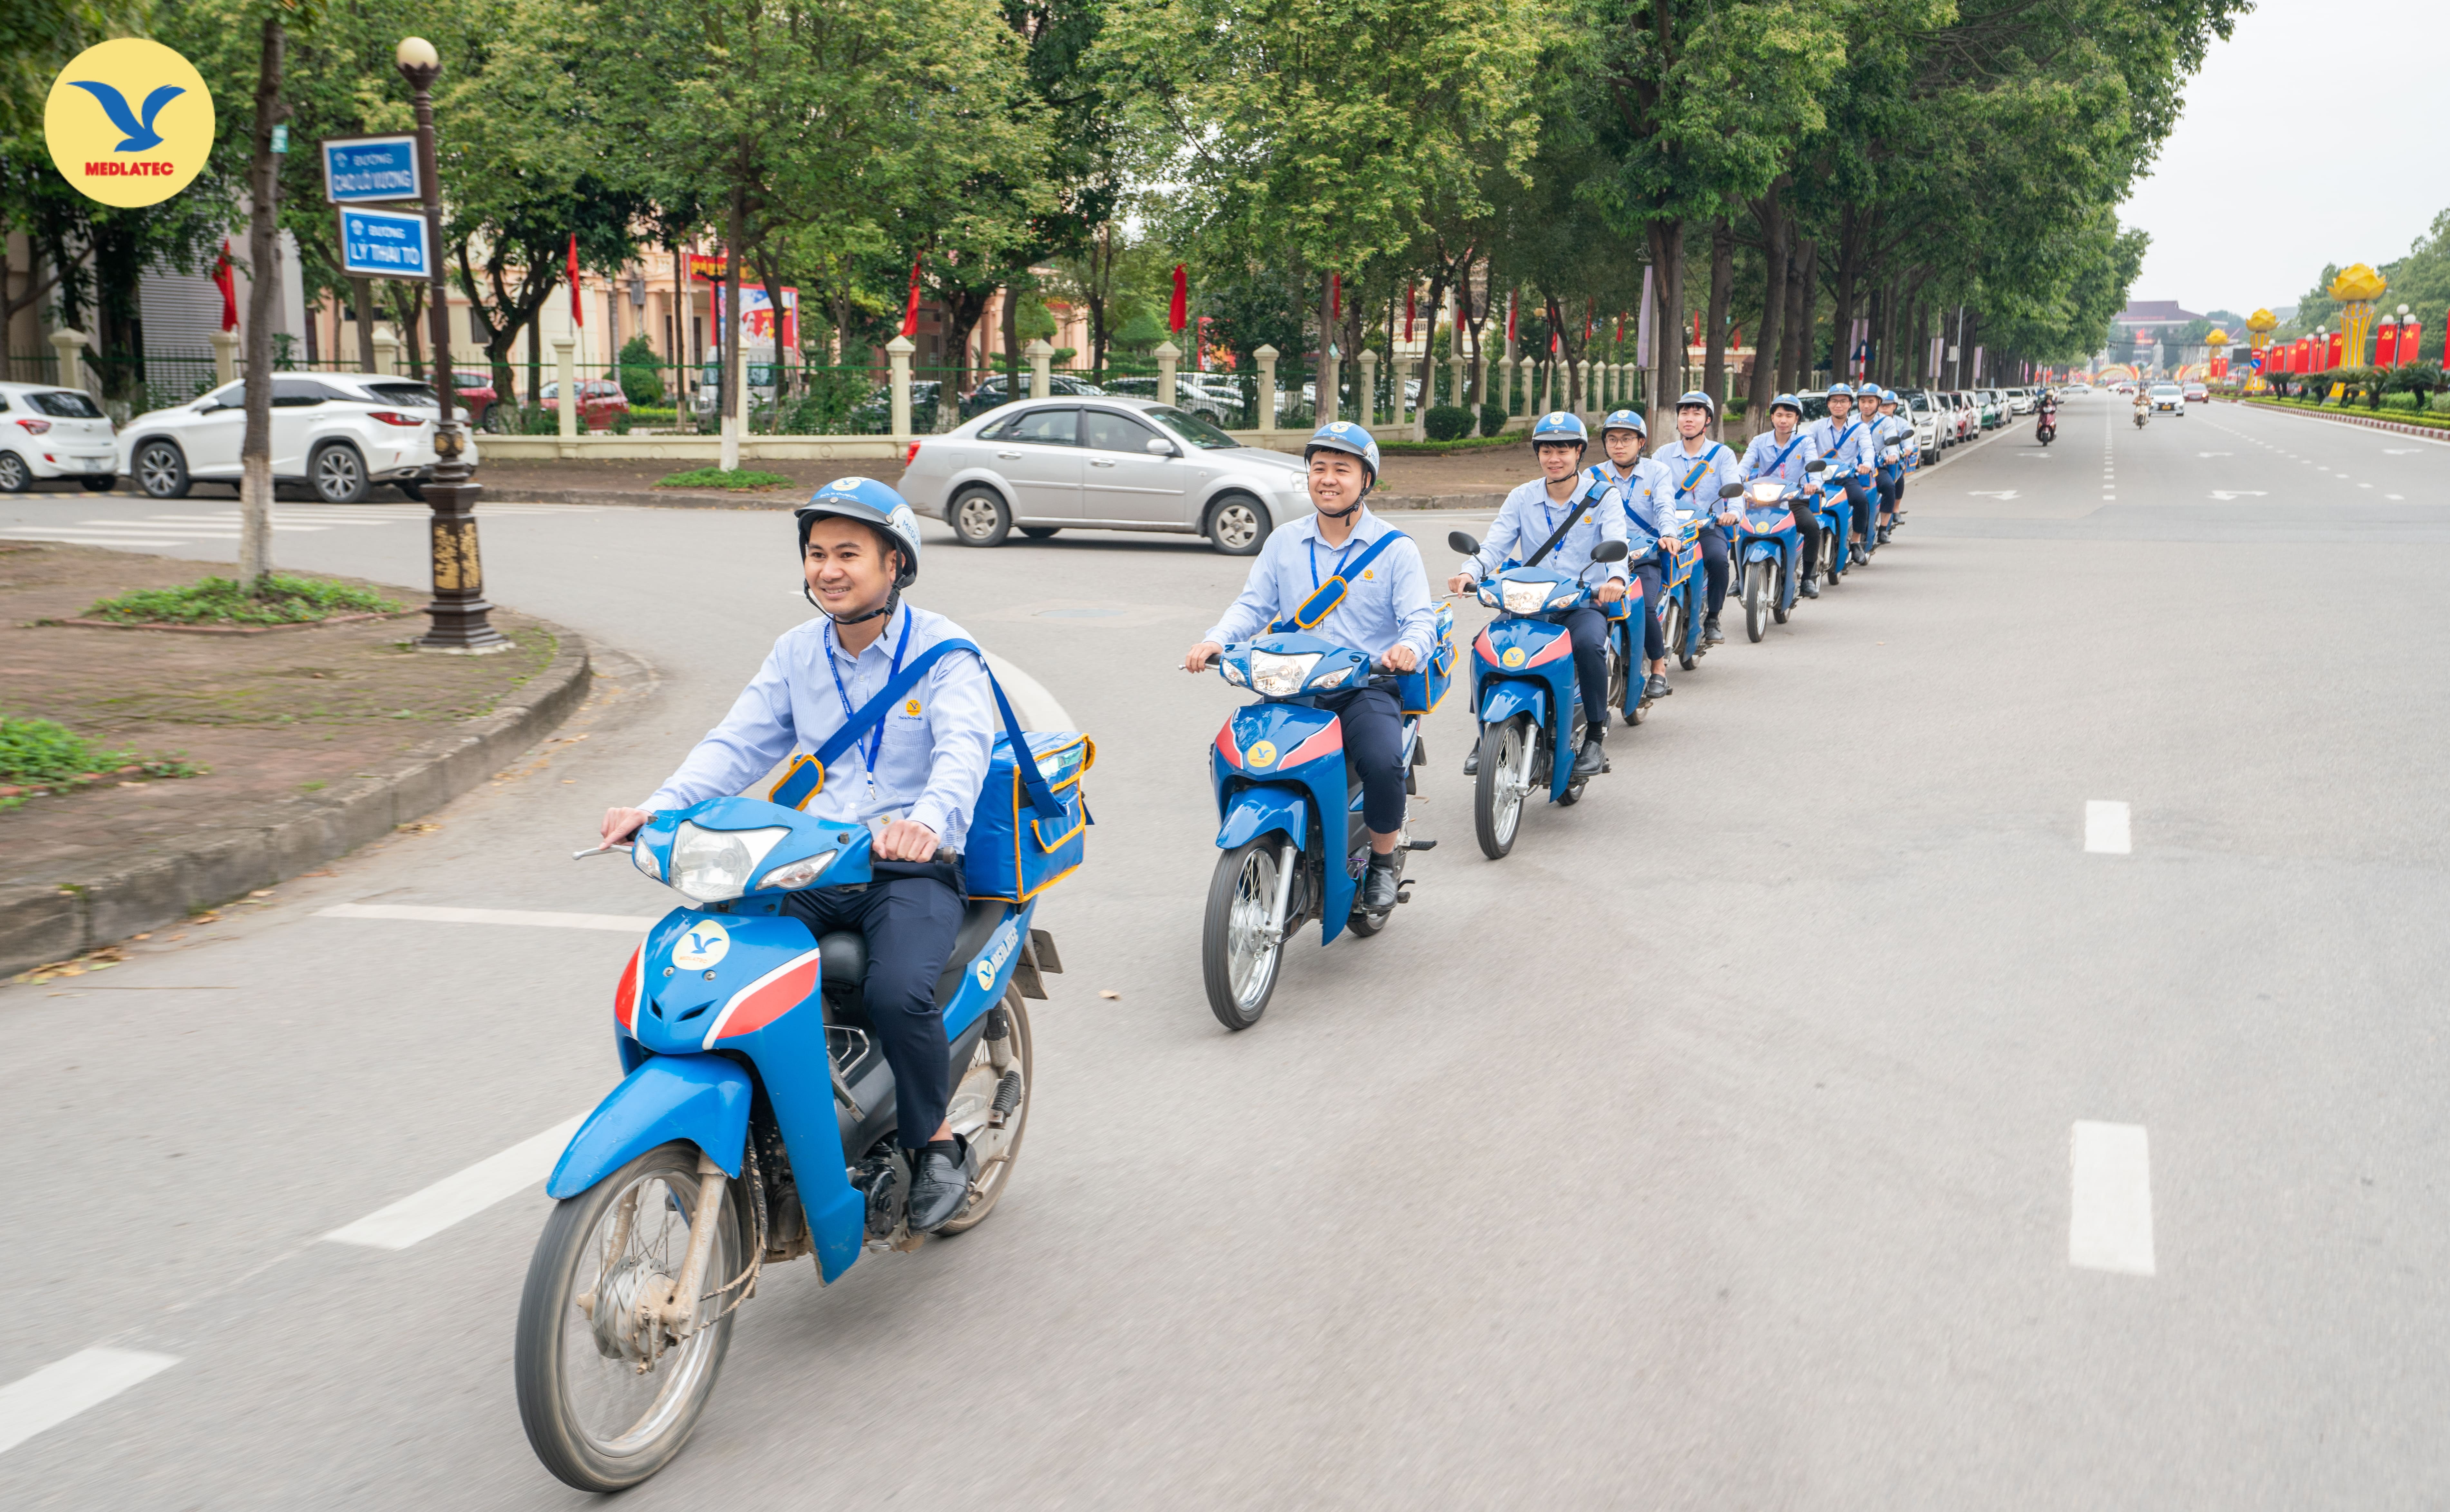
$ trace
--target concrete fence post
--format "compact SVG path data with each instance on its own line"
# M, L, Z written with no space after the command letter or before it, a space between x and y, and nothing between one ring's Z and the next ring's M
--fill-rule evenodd
M49 339L55 351L56 366L56 381L62 388L81 389L85 387L81 359L88 339L83 332L65 327L51 333Z
M1579 411L1586 415L1595 410L1595 397L1591 385L1591 374L1593 365L1588 358L1584 358L1575 364L1575 371L1577 376L1576 392Z
M911 359L916 348L910 339L898 335L885 344L889 367L889 396L891 433L896 445L907 444L912 435L911 397Z
M1365 348L1356 359L1360 369L1357 399L1358 422L1366 428L1375 425L1375 401L1378 357L1375 351Z
M1255 349L1254 354L1258 369L1257 395L1257 414L1254 419L1254 428L1263 432L1274 431L1277 422L1276 400L1277 391L1276 365L1280 353L1273 345L1263 344Z
M239 375L239 357L243 344L243 339L238 331L217 331L210 334L209 339L212 346L217 385L237 381Z
M570 335L557 335L550 339L556 375L557 453L564 457L574 456L579 416L574 366L575 338Z
M1169 405L1176 403L1177 366L1181 352L1172 341L1168 340L1159 344L1154 353L1158 364L1157 397L1159 403Z
M1042 339L1034 339L1023 350L1031 364L1031 395L1034 399L1045 399L1052 396L1051 370L1052 346Z
M1489 359L1486 347L1482 346L1475 355L1473 392L1476 397L1475 416L1477 419L1477 409L1489 402L1488 380Z
M1449 405L1460 407L1467 405L1467 399L1465 386L1466 361L1460 350L1450 350L1449 366L1450 384Z
M378 322L374 328L371 340L375 356L375 368L378 373L388 376L398 374L400 338L389 322Z

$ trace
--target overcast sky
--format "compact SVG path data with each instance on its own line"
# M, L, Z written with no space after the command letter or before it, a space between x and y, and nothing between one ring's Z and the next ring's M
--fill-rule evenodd
M2185 113L2147 180L2120 210L2123 223L2149 231L2152 242L2129 298L2176 300L2196 313L2223 307L2242 315L2292 302L2315 281L2324 262L2377 264L2402 255L2450 203L2450 159L2442 155L2441 75L2450 66L2450 5L2441 0L2263 0L2226 44L2215 43L2201 72L2187 88ZM2374 83L2375 67L2388 70L2388 83ZM2317 103L2326 98L2341 102L2333 114Z

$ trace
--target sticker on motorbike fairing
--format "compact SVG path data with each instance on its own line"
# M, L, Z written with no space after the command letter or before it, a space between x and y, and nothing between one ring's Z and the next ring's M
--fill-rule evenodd
M1247 752L1247 764L1252 766L1264 766L1274 764L1277 754L1276 747L1270 741L1260 740L1250 746Z
M713 967L727 955L731 942L728 932L720 922L705 921L690 926L674 947L672 958L674 965L683 969L697 970Z
M992 990L997 977L1018 940L1018 931L1011 922L1006 921L992 952L980 960L976 965L975 978L982 990Z
M1501 663L1507 668L1521 667L1526 661L1526 652L1521 647L1509 647L1501 655Z

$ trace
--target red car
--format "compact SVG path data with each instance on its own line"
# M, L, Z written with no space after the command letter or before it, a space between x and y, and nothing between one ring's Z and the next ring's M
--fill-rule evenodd
M627 415L631 406L618 382L606 379L580 379L577 383L579 397L579 416L585 429L593 430L609 428L615 417ZM558 381L544 383L541 393L541 406L547 413L556 413L558 406Z
M488 422L497 398L491 373L487 371L454 370L455 408L465 416L469 424L479 430L490 429Z

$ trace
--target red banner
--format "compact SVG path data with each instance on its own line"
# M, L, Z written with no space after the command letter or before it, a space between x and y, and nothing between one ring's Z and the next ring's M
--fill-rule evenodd
M921 269L924 248L915 253L910 274L905 312L899 334L906 339L915 336L918 323L918 312L921 297Z
M1416 286L1408 282L1406 293L1404 334L1403 340L1409 344L1413 339L1413 331L1416 295L1417 291Z
M727 275L726 260L722 257L692 254L688 257L689 277L693 281L712 282L722 282Z
M2395 322L2386 320L2376 329L2375 365L2384 367L2397 365L2398 332Z
M220 328L224 332L236 329L239 320L233 270L228 243L225 238L213 275L213 281L222 294L223 307Z
M572 317L574 327L583 327L584 320L580 282L580 273L574 231L569 235L567 253L567 276L570 286Z
M1178 333L1185 327L1188 318L1187 307L1188 294L1186 265L1177 262L1173 273L1174 287L1169 311L1169 332Z
M2420 321L2411 317L2401 322L2400 345L2400 362L2403 365L2419 361L2422 327Z
M2332 331L2328 338L2328 349L2325 369L2336 369L2342 365L2343 359L2343 333Z

